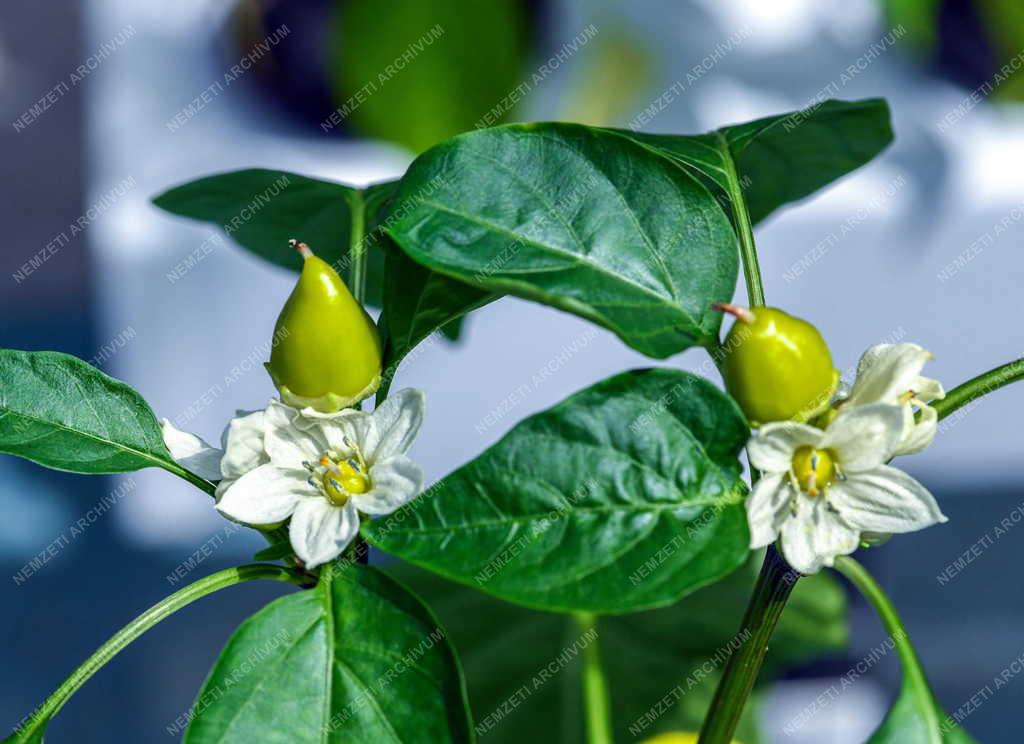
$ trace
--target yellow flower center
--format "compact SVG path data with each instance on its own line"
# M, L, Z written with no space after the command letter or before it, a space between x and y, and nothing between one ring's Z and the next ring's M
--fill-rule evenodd
M795 453L792 462L792 471L801 489L810 496L817 496L836 479L836 470L833 454L828 450L821 450L808 446L800 447Z
M370 478L366 472L365 464L355 459L337 461L325 454L320 459L319 463L324 469L321 477L321 481L325 495L335 506L342 506L346 504L351 494L362 494L370 490L371 484Z

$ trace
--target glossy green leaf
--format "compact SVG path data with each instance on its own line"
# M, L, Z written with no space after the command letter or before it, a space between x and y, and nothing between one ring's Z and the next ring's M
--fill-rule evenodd
M574 395L553 408L522 421L501 441L395 514L363 525L364 535L378 547L404 559L513 602L540 609L616 613L664 605L735 570L747 557L749 540L743 502L745 491L737 458L750 433L736 404L708 381L680 370L658 369L619 374Z
M186 472L173 461L164 444L159 425L151 409L138 393L126 384L110 377L78 358L58 352L34 352L0 349L0 452L16 455L53 469L90 474L118 473L158 466L180 475Z
M373 228L375 218L391 194L395 181L377 184L361 189L286 172L262 169L247 169L208 176L173 188L154 198L153 203L170 213L210 223L222 229L238 244L264 259L295 272L301 271L302 259L288 244L288 239L295 238L307 243L319 256L330 263L347 279L348 254L353 242L353 223L356 227L355 240ZM380 306L384 257L378 249L367 251L367 304ZM373 248L372 240L364 244Z
M516 295L575 313L615 332L627 344L647 355L662 358L716 338L722 317L710 305L732 297L737 275L736 239L727 217L709 190L674 161L618 133L569 124L532 124L482 130L454 138L419 157L400 182L394 201L412 205L388 224L387 231L413 260L435 271L490 292Z
M742 191L752 223L759 222L780 206L800 200L868 162L883 150L893 139L888 105L884 99L845 101L831 99L799 111L773 116L742 124L727 126L709 134L685 136L619 132L697 172L728 194L733 172Z
M406 564L387 568L408 584L437 612L459 654L465 671L477 733L482 744L518 744L531 741L558 744L575 744L585 739L579 672L580 646L586 642L570 616L534 611L512 605ZM744 568L666 608L598 619L598 633L612 697L615 742L634 742L667 730L698 730L718 676L697 671L723 648L736 632L757 572L757 561L751 560ZM830 576L819 574L799 581L773 638L762 682L794 663L801 663L842 648L847 640L845 593ZM746 744L756 743L753 706L749 705L738 738ZM658 720L651 722L644 715L653 709ZM658 710L655 706L669 694L668 703ZM680 684L685 695L670 695Z
M322 580L316 588L279 598L244 622L227 643L198 696L184 740L185 744L331 744L345 742L468 742L473 740L459 665L442 628L430 611L401 585L374 568L358 564L337 563L330 581Z
M338 10L331 33L332 70L337 110L323 125L330 128L350 121L361 133L397 142L417 152L461 132L501 120L511 107L508 99L524 81L529 87L531 71L526 68L526 6L517 0L490 0L484 3L467 3L462 0L390 0L383 20L378 0L347 0L337 3Z

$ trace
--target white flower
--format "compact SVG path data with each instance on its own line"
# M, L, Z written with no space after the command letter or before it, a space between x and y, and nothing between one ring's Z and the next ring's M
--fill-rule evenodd
M831 566L836 556L852 553L858 546L862 533L905 533L946 521L932 495L921 484L901 471L886 465L904 434L904 415L901 407L878 403L856 407L837 417L826 430L786 421L764 425L748 444L749 463L763 472L746 503L752 548L765 547L781 535L782 552L791 565L803 574L815 573L824 565Z
M903 433L899 444L893 452L894 456L918 452L929 446L934 439L937 428L937 412L926 402L946 397L944 389L937 380L920 376L924 365L933 358L932 354L916 343L874 345L865 352L858 363L857 376L848 396L839 409L840 414L855 407L877 403L887 403L901 406L904 414ZM915 409L920 411L920 421L915 418Z
M233 520L256 526L278 523L290 518L289 537L296 554L310 568L334 559L347 547L360 528L360 515L387 515L419 495L424 476L418 466L405 455L420 427L424 411L424 395L419 391L408 389L391 396L371 414L349 409L326 415L307 408L299 411L273 400L266 410L235 417L224 432L224 451L212 447L193 435L179 431L164 420L164 440L175 459L201 476L213 480L221 479L217 487L218 511Z

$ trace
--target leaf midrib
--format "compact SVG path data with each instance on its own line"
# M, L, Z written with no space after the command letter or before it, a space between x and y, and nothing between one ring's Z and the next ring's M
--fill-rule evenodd
M158 467L165 468L169 465L175 465L172 461L155 455L149 452L137 449L129 445L117 442L83 430L73 428L63 423L41 418L13 409L8 406L0 406L0 410L17 418L21 418L82 437L140 457L152 463ZM96 462L96 460L82 460L79 462Z
M547 253L570 259L573 264L587 267L601 275L611 279L612 281L632 286L641 292L656 299L658 305L665 305L677 310L696 327L700 327L692 315L680 306L670 302L668 298L624 275L614 273L601 264L588 260L577 254L528 238L497 224L431 200L423 200L422 204L463 219L523 243L533 246L543 253ZM421 258L429 261L432 257L428 255ZM587 305L593 306L588 301Z
M684 503L653 505L646 505L636 508L607 506L593 507L574 507L563 512L570 516L578 514L631 513L653 513L676 510L691 507L706 507L718 504L731 505L741 503L743 496L741 492L734 489L727 494L714 498L705 498ZM485 520L469 522L454 526L420 527L405 529L388 529L387 533L403 534L410 533L423 533L458 532L521 523L544 518L550 518L551 510L542 512L517 515L504 520Z

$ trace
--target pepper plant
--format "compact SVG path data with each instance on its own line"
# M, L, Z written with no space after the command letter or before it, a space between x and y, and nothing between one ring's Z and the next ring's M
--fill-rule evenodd
M870 742L971 742L937 704L899 617L881 588L849 554L893 535L946 521L928 489L889 463L930 445L941 418L1024 374L1021 359L950 390L921 374L930 354L915 344L878 345L865 352L852 385L841 383L826 341L811 323L767 306L752 227L783 205L798 201L875 158L893 139L884 100L835 101L694 136L660 135L563 123L513 124L462 134L421 154L400 179L362 188L267 170L246 170L200 178L156 197L159 208L225 229L242 248L301 274L279 317L268 369L281 397L229 421L219 448L159 420L138 393L73 356L0 350L0 450L51 468L91 475L158 467L208 493L223 517L255 528L269 541L254 563L214 573L172 594L123 627L20 723L7 742L40 742L50 721L110 658L160 620L212 592L257 579L290 583L296 589L244 620L226 644L187 715L187 744L274 742L664 741L754 742L757 686L788 666L843 647L846 637L844 593L826 568L843 574L874 606L903 663L903 689ZM436 332L457 333L460 318L507 294L581 316L655 361L699 348L726 384L664 365L621 372L519 422L499 442L429 487L407 452L428 409L422 391L390 389L402 360ZM269 183L288 186L242 222L235 217ZM749 308L732 302L741 267ZM363 305L382 308L376 324ZM901 550L897 539L876 550Z

